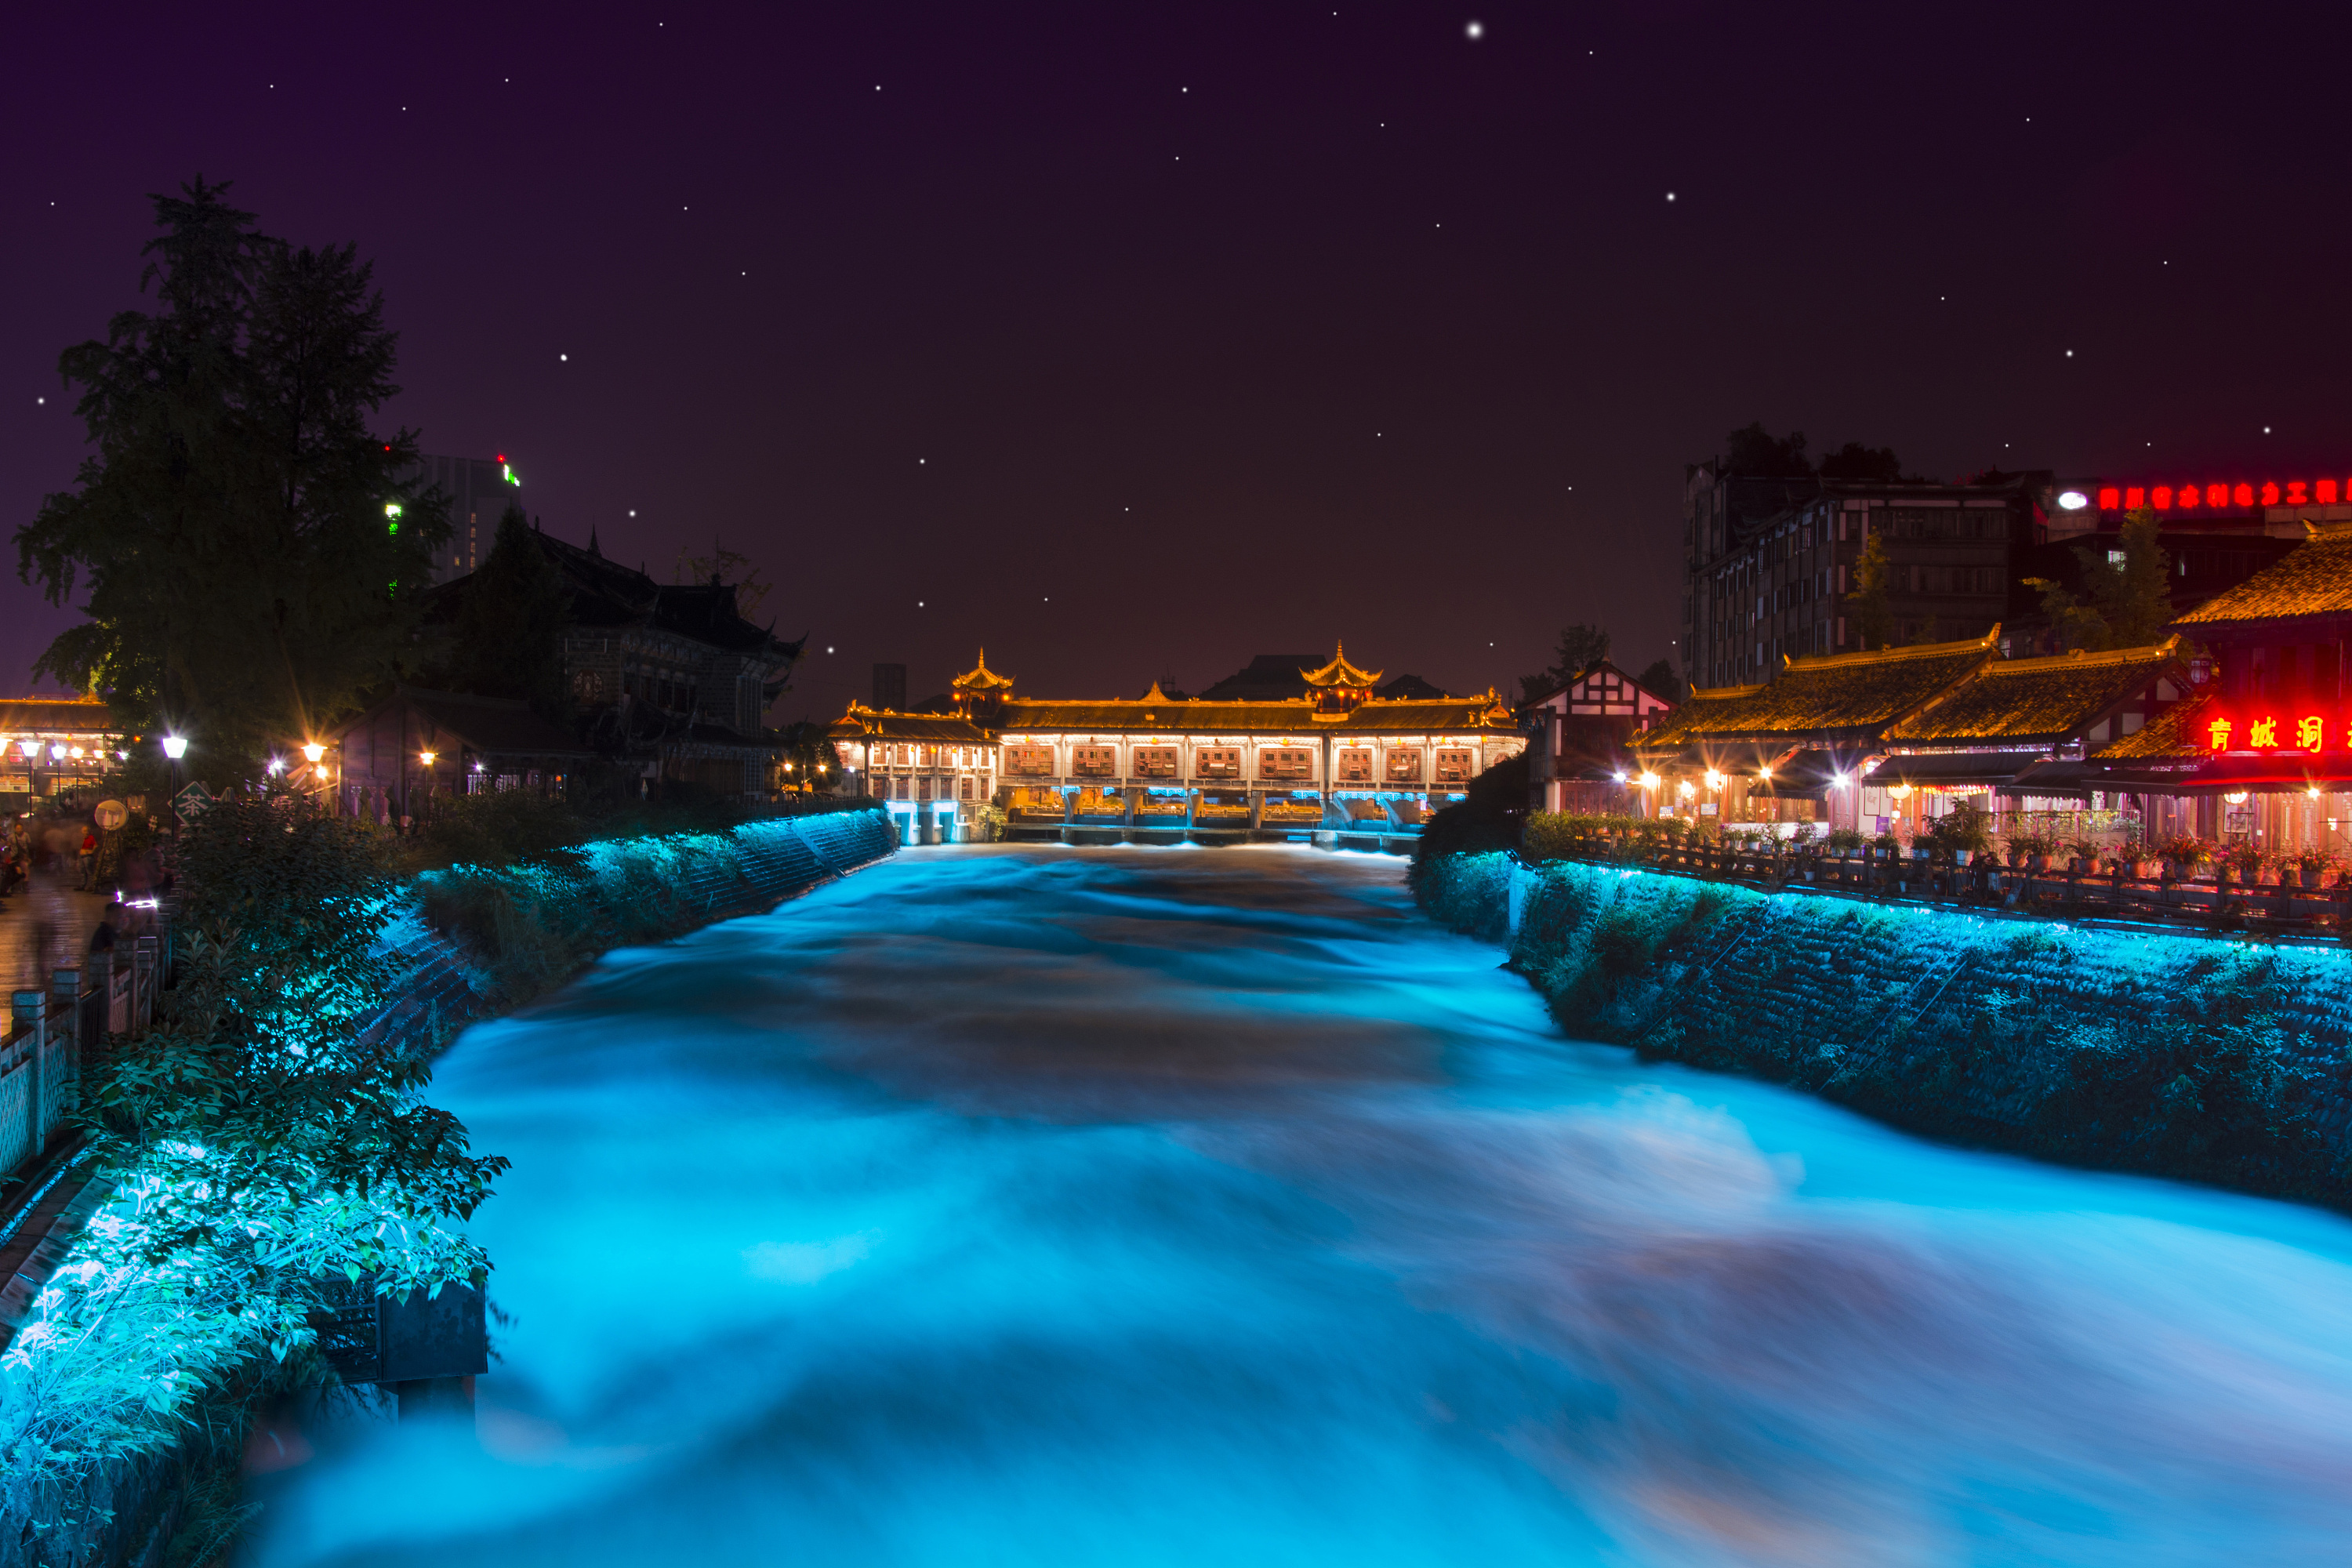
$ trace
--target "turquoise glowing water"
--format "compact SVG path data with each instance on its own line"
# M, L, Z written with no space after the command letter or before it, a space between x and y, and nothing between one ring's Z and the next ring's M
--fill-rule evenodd
M436 1095L517 1166L477 1226L497 1258L504 1360L481 1384L480 1450L410 1427L314 1459L272 1511L271 1563L1615 1563L1769 1564L2344 1563L2352 1543L2352 1226L2297 1208L1936 1148L1768 1087L1654 1066L1562 1038L1493 948L1443 934L1411 911L1395 861L1289 851L912 851L776 912L609 960L547 1006L469 1034L444 1062Z

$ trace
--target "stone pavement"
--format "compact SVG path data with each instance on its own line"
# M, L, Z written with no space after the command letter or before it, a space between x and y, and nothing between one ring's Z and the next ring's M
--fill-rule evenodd
M87 951L89 935L110 903L111 893L82 893L75 890L75 871L36 871L31 880L0 901L0 984L11 990L34 986L47 991L55 967L79 963Z

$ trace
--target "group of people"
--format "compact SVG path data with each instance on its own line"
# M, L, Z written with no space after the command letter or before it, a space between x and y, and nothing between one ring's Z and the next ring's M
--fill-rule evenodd
M37 870L73 870L77 890L87 892L103 891L99 863L103 840L94 821L79 816L42 816L28 812L8 818L0 837L0 898L17 891L28 885ZM134 878L133 868L127 864L110 869L127 884Z
M87 944L89 953L111 952L120 939L152 927L154 897L166 885L152 850L113 856L105 853L105 838L90 817L54 812L47 814L27 813L0 821L0 913L31 883L36 872L74 872L78 890L100 894L112 889L116 898L101 910ZM68 962L79 948L79 937L70 927L58 927L48 906L35 906L23 956L35 974L45 974L51 963Z

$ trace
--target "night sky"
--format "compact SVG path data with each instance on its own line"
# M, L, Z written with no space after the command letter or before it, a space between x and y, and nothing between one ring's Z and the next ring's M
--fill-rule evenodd
M682 542L745 551L777 585L766 606L812 653L773 717L834 716L884 659L908 665L910 696L940 691L979 647L1029 695L1134 696L1153 678L1197 690L1263 651L1324 649L1468 690L1538 668L1562 623L1601 620L1631 668L1667 653L1679 619L1679 495L1685 467L1749 419L1806 430L1816 451L1858 437L1946 479L1990 465L2158 478L2352 472L2346 285L2352 34L2332 8L1511 6L1473 5L572 7L39 9L12 18L0 182L0 514L11 531L73 476L82 434L54 372L58 353L132 304L152 193L205 174L289 239L359 243L402 334L401 397L385 412L436 452L509 457L544 527L668 577ZM0 689L68 622L14 579L0 593Z

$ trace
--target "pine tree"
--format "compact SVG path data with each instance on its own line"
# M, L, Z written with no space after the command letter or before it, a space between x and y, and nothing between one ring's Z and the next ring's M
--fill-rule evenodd
M15 534L20 577L62 605L83 591L86 620L55 639L35 668L106 698L123 729L148 734L169 727L192 734L191 769L219 781L250 774L266 753L301 740L355 706L364 687L384 677L408 639L413 598L447 528L439 499L402 486L395 475L416 458L413 433L379 437L366 420L390 396L395 335L383 328L380 299L352 248L298 249L256 231L254 216L227 205L225 185L197 180L178 196L152 196L160 236L142 249L159 309L117 314L106 336L68 348L58 361L92 444L73 493L55 495Z

